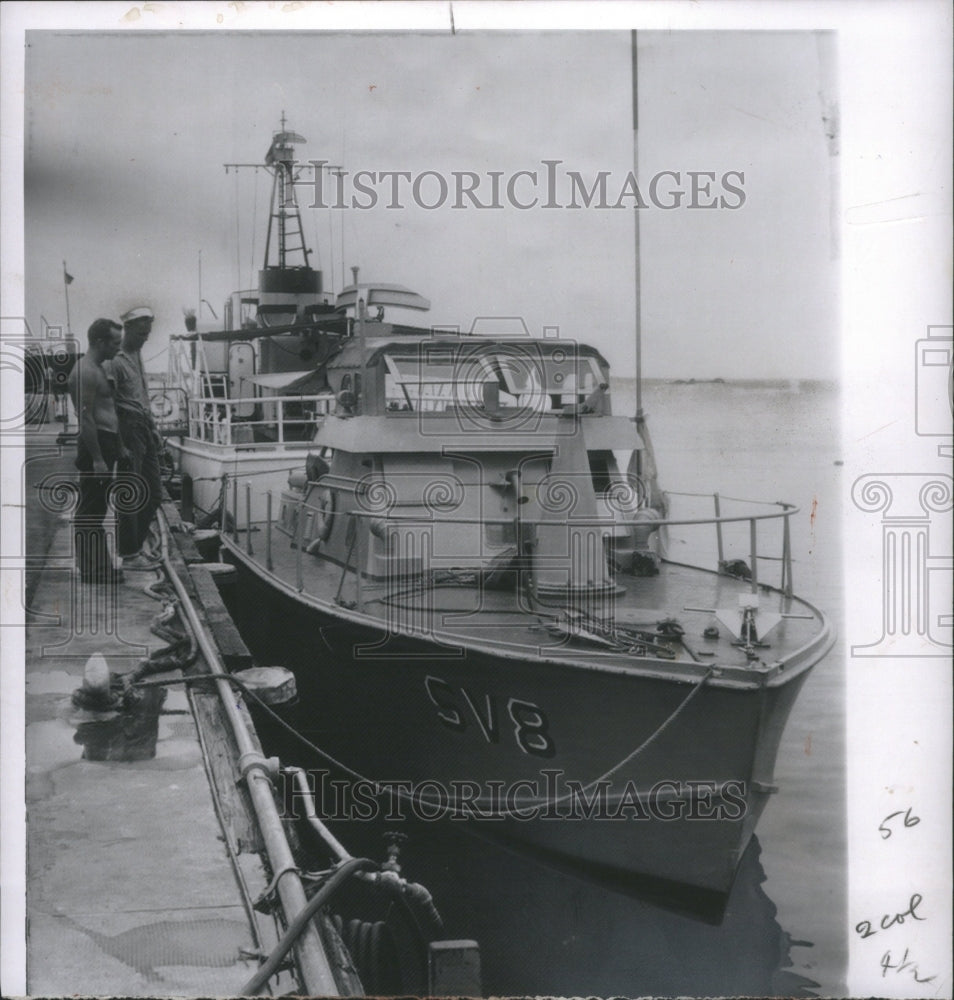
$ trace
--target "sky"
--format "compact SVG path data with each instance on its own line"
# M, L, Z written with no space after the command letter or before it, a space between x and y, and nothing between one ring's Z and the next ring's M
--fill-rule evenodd
M404 284L431 300L427 322L470 329L476 317L520 317L533 335L549 327L600 348L621 376L634 373L636 289L633 197L620 208L516 208L501 194L502 209L454 208L454 171L478 174L477 200L488 205L492 172L537 171L539 195L548 160L557 160L557 203L570 204L572 170L590 187L605 170L608 205L616 202L634 162L630 32L623 31L368 33L121 33L42 30L27 32L24 145L26 315L33 329L66 321L63 260L70 274L70 326L81 338L92 319L148 303L158 315L146 362L153 371L166 368L168 335L182 330L182 308L199 306L200 291L218 315L229 292L252 285L262 257L270 179L264 171L225 172L224 163L260 163L284 112L290 127L307 139L297 155L342 165L348 203L356 171L434 171L449 182L447 203L427 210L403 194L400 208L389 208L390 182L377 182L375 208L311 208L313 188L300 191L306 239L334 292L357 265L362 280ZM829 222L830 167L822 114L819 42L814 32L642 32L638 39L638 182L646 207L639 210L643 375L664 378L833 378L838 370L837 280ZM689 170L717 175L710 192L736 208L691 209ZM680 172L661 177L657 200L666 205L672 187L686 191L680 208L658 208L647 191L654 174ZM441 182L432 175L420 179L420 202L437 203ZM514 200L529 202L532 184L526 176L515 181ZM728 171L743 192L744 199L721 186Z

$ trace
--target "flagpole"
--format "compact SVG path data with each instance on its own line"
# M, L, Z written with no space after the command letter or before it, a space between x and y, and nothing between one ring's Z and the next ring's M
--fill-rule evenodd
M63 263L64 285L64 290L66 305L67 331L67 336L71 338L71 329L68 290L71 278L70 277L67 270L66 262L64 259Z

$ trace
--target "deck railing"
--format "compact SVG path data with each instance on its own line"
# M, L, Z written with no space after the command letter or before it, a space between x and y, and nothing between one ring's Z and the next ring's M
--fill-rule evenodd
M747 500L718 494L680 493L668 492L669 497L693 498L711 502L714 514L700 517L657 517L651 520L627 517L567 518L563 523L551 517L530 518L519 512L515 518L482 518L480 524L514 527L515 538L532 539L537 527L564 523L572 530L587 529L605 532L604 539L617 534L622 527L639 531L681 528L707 528L712 530L716 556L714 564L702 562L687 562L662 554L663 560L748 579L752 594L757 593L762 582L758 564L768 561L780 563L780 580L776 588L790 598L793 593L791 519L800 509L788 503ZM474 526L474 518L435 513L428 515L397 514L372 510L350 511L337 509L333 517L349 517L355 524L342 573L352 572L357 576L360 597L362 555L372 534L382 537L382 529L397 526L412 528L433 528L443 525ZM251 518L251 483L225 476L226 497L230 492L232 518L231 533L234 540L245 534L245 548L252 555L252 533L259 527ZM296 586L300 592L304 585L302 554L311 539L304 536L304 526L308 516L319 517L327 512L307 502L303 493L297 504L292 539L296 549ZM747 545L735 559L726 560L725 530L736 526L741 529L747 528ZM264 542L267 568L272 571L274 512L272 491L268 491ZM760 548L759 525L780 522L781 534L776 540L777 552L769 552L763 539ZM320 481L329 489L354 496L357 483L328 476ZM723 503L728 502L770 508L763 512L723 513ZM239 522L239 490L244 489L244 527ZM225 512L228 508L224 498L222 506L222 531L228 527Z
M310 440L318 421L328 413L333 399L329 394L306 396L302 395L232 398L222 398L206 396L190 399L188 406L188 431L191 438L216 444L245 446L282 444ZM241 409L250 409L250 417L237 416Z

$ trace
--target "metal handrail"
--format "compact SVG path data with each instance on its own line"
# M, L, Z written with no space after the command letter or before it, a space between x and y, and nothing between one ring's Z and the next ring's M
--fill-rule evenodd
M598 528L683 526L714 525L720 542L719 566L724 560L721 551L721 525L748 522L750 541L749 555L750 565L750 589L753 594L758 593L758 560L768 558L758 553L757 538L757 522L783 518L782 576L780 588L786 596L792 597L792 565L789 535L789 518L800 510L796 506L779 503L783 510L759 515L722 516L718 518L686 519L661 518L650 522L604 518L600 519L568 519L562 523L572 528ZM357 518L371 519L388 524L398 523L431 526L442 524L474 524L473 518L391 516L386 514L362 511L343 512ZM547 526L561 523L553 519L521 517L517 519L483 518L480 524L493 524L512 525L518 520L521 525L530 527ZM309 505L302 499L300 509Z
M274 426L278 429L277 443L285 443L284 431L287 424L306 424L327 415L334 400L328 393L308 395L259 396L237 398L208 395L196 395L188 400L188 413L189 435L197 439L227 445L246 442L233 442L232 428ZM236 407L249 404L261 408L264 414L269 410L273 411L259 419L235 418ZM289 416L286 412L286 406L291 404L315 408L306 414Z
M700 518L675 518L661 517L648 521L631 518L567 518L563 523L572 528L597 528L685 526L716 526L719 570L724 564L722 525L747 523L749 527L750 584L752 593L758 593L758 559L779 559L781 563L781 580L779 588L786 596L793 596L792 561L790 534L790 518L799 512L799 507L779 501L771 502L748 500L736 500L741 503L764 504L782 509L759 514L728 515ZM341 516L353 517L358 521L374 521L388 525L408 525L431 526L446 524L474 524L473 518L448 516L435 512L431 515L393 515L386 511L351 511L338 511ZM757 526L759 521L779 520L783 521L782 553L780 557L760 555L758 551ZM296 563L298 590L303 590L302 549L305 542L302 533L305 510L320 512L320 508L308 503L303 493L298 505L296 532ZM553 518L518 516L514 518L483 518L480 524L525 527L550 526L561 523ZM238 536L237 511L238 482L232 490L234 538ZM251 547L251 501L247 504L246 545ZM355 493L354 489L331 482L322 481L328 488ZM711 494L716 510L720 512L719 493ZM346 567L357 573L360 587L360 573L356 567L350 567L350 550ZM271 533L271 510L269 506L267 532ZM226 475L226 490L230 478ZM691 494L698 497L709 494Z
M652 527L739 523L786 518L799 512L799 508L791 506L780 511L758 515L725 516L718 518L681 519L661 518L650 522L630 519L592 518L567 518L563 523L553 518L532 518L521 515L520 519L524 524L550 526L561 523L574 527ZM371 511L349 511L344 513L358 517L398 523L421 524L449 523L474 524L474 518L426 517L392 516ZM510 525L514 523L514 518L485 518L480 519L482 524Z
M190 404L213 404L231 406L251 403L257 405L264 403L281 402L302 402L317 401L331 403L335 401L333 395L327 392L309 394L290 394L278 396L263 396L241 397L220 396L203 394L195 394L190 397ZM171 391L169 388L164 391Z
M787 517L799 513L800 507L779 501L774 502L748 500L740 502L777 506L782 509L768 513L698 518L661 518L648 522L643 520L612 518L566 518L566 523L575 527L645 527L649 525L653 527L716 524L740 523L752 520L769 520ZM346 513L362 518L408 523L432 524L436 522L448 523L474 524L474 517L450 517L442 515L438 517L400 515L396 516L382 512L354 510ZM322 486L342 492L357 493L353 488L334 482L332 477L321 477ZM556 519L547 517L533 518L521 515L521 521L526 524L537 524L552 525ZM508 525L515 523L513 518L497 518L483 517L481 524ZM644 504L640 509L644 510L653 509ZM714 496L714 494L703 494L700 496Z

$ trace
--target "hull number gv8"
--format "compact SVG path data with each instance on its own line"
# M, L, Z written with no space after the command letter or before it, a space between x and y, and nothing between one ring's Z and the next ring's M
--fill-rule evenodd
M424 683L428 698L437 710L437 717L444 726L454 731L463 732L470 728L476 727L488 743L499 744L501 737L501 722L500 699L493 694L476 695L465 687L455 688L444 679L428 674ZM509 696L506 700L506 714L518 748L524 753L549 758L555 755L555 746L550 735L547 716L538 705Z

